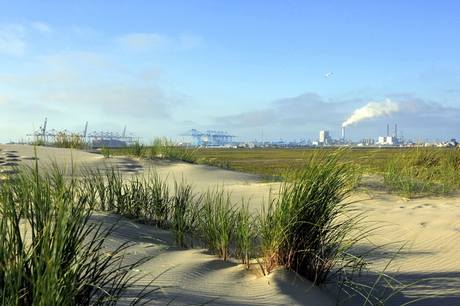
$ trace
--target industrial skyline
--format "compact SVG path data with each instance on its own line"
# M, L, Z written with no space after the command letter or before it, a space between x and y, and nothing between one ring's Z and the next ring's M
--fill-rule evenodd
M288 2L266 0L263 5L255 0L229 2L200 0L142 1L22 1L2 1L0 7L0 143L20 140L24 135L34 133L47 116L56 130L81 131L88 120L92 131L122 131L125 125L145 142L160 136L179 142L182 133L194 129L201 131L227 131L236 136L235 141L317 139L319 130L327 130L335 138L340 138L341 125L346 125L346 138L357 140L374 138L388 122L403 124L405 137L409 139L441 139L459 137L460 125L460 62L457 57L460 46L460 1L366 1L362 0L317 2L296 0Z
M346 139L345 124L341 125L341 137L333 137L334 134L327 130L319 130L319 136L316 140L311 138L302 138L298 140L282 139L275 140L269 139L264 139L263 134L261 140L255 139L248 141L244 141L234 140L239 137L225 131L209 130L202 132L196 129L192 129L176 136L181 136L180 140L169 140L175 143L183 145L202 146L223 146L232 145L240 143L258 143L259 145L268 144L288 146L312 146L352 144L357 145L403 145L421 143L445 143L451 141L457 141L452 137L447 137L443 139L430 140L425 138L411 139L405 139L401 130L398 136L398 128L396 123L390 134L390 124L386 124L386 134L380 134L372 138L352 139ZM88 122L86 122L83 132L74 132L67 130L63 130L47 129L48 119L45 118L44 123L40 128L33 133L25 135L31 137L25 141L17 142L13 141L9 143L29 143L41 140L45 143L53 143L56 137L64 135L77 135L93 147L110 146L129 146L137 142L149 144L154 138L145 141L140 137L132 133L126 134L126 124L121 133L108 131L102 132L88 132ZM162 138L160 135L155 137Z

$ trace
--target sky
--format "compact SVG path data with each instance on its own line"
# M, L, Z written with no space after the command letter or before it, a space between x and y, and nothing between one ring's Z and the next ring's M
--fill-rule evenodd
M110 132L141 137L146 144L158 137L178 141L189 138L180 135L195 129L202 132L209 130L225 132L237 141L282 141L318 140L320 130L327 130L332 138L341 138L342 125L346 127L346 138L357 141L386 135L388 124L392 135L396 124L398 136L410 140L445 141L460 136L460 0L319 1L227 0L162 1L150 0L83 0L77 1L33 0L0 0L0 143L28 140L30 134L42 127L47 117L47 130L83 133L88 121L88 133Z

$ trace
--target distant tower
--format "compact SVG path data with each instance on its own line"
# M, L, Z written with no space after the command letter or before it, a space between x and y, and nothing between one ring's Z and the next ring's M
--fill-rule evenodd
M346 127L342 126L342 140L345 141L345 128Z
M319 134L319 142L327 144L329 143L330 136L329 135L329 131L320 131Z

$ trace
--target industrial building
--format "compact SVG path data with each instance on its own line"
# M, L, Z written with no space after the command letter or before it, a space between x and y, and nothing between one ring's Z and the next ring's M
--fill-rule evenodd
M387 124L387 131L386 136L381 136L377 137L377 140L367 138L360 141L347 141L345 137L345 128L342 124L341 131L341 139L332 139L328 131L323 130L319 131L319 139L311 144L314 146L337 145L354 144L360 146L370 146L374 145L385 146L396 146L405 145L405 140L401 131L399 139L398 134L397 125L395 124L394 131L390 135L390 128Z
M320 131L319 134L319 141L318 139L319 145L327 145L331 143L331 136L329 135L329 131Z
M199 131L193 128L192 130L178 135L181 136L187 136L191 137L189 144L195 146L224 146L232 143L233 138L237 136L230 135L226 132L220 131L216 131L208 130L204 133Z
M391 146L398 145L403 145L404 143L404 139L401 132L401 137L399 140L397 137L397 126L395 123L395 128L393 132L393 135L390 136L389 125L387 125L387 135L385 136L379 136L376 144L381 145L387 145Z

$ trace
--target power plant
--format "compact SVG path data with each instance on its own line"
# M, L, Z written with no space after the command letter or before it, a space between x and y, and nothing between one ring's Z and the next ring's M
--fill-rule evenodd
M377 141L370 139L362 139L359 141L352 141L346 139L345 129L345 125L342 125L341 130L341 139L332 139L328 131L323 130L319 131L319 137L317 142L313 142L313 145L321 146L330 145L355 144L361 146L377 145L381 146L383 145L388 146L401 145L405 145L405 140L401 131L401 137L398 138L397 126L395 123L395 127L391 136L390 133L390 127L391 126L387 125L387 129L386 136L379 136Z
M398 139L397 134L397 126L395 123L395 128L393 132L393 134L391 137L390 134L389 125L387 125L387 132L386 136L379 136L377 144L382 145L397 145L404 144L404 138L401 131L401 138Z

